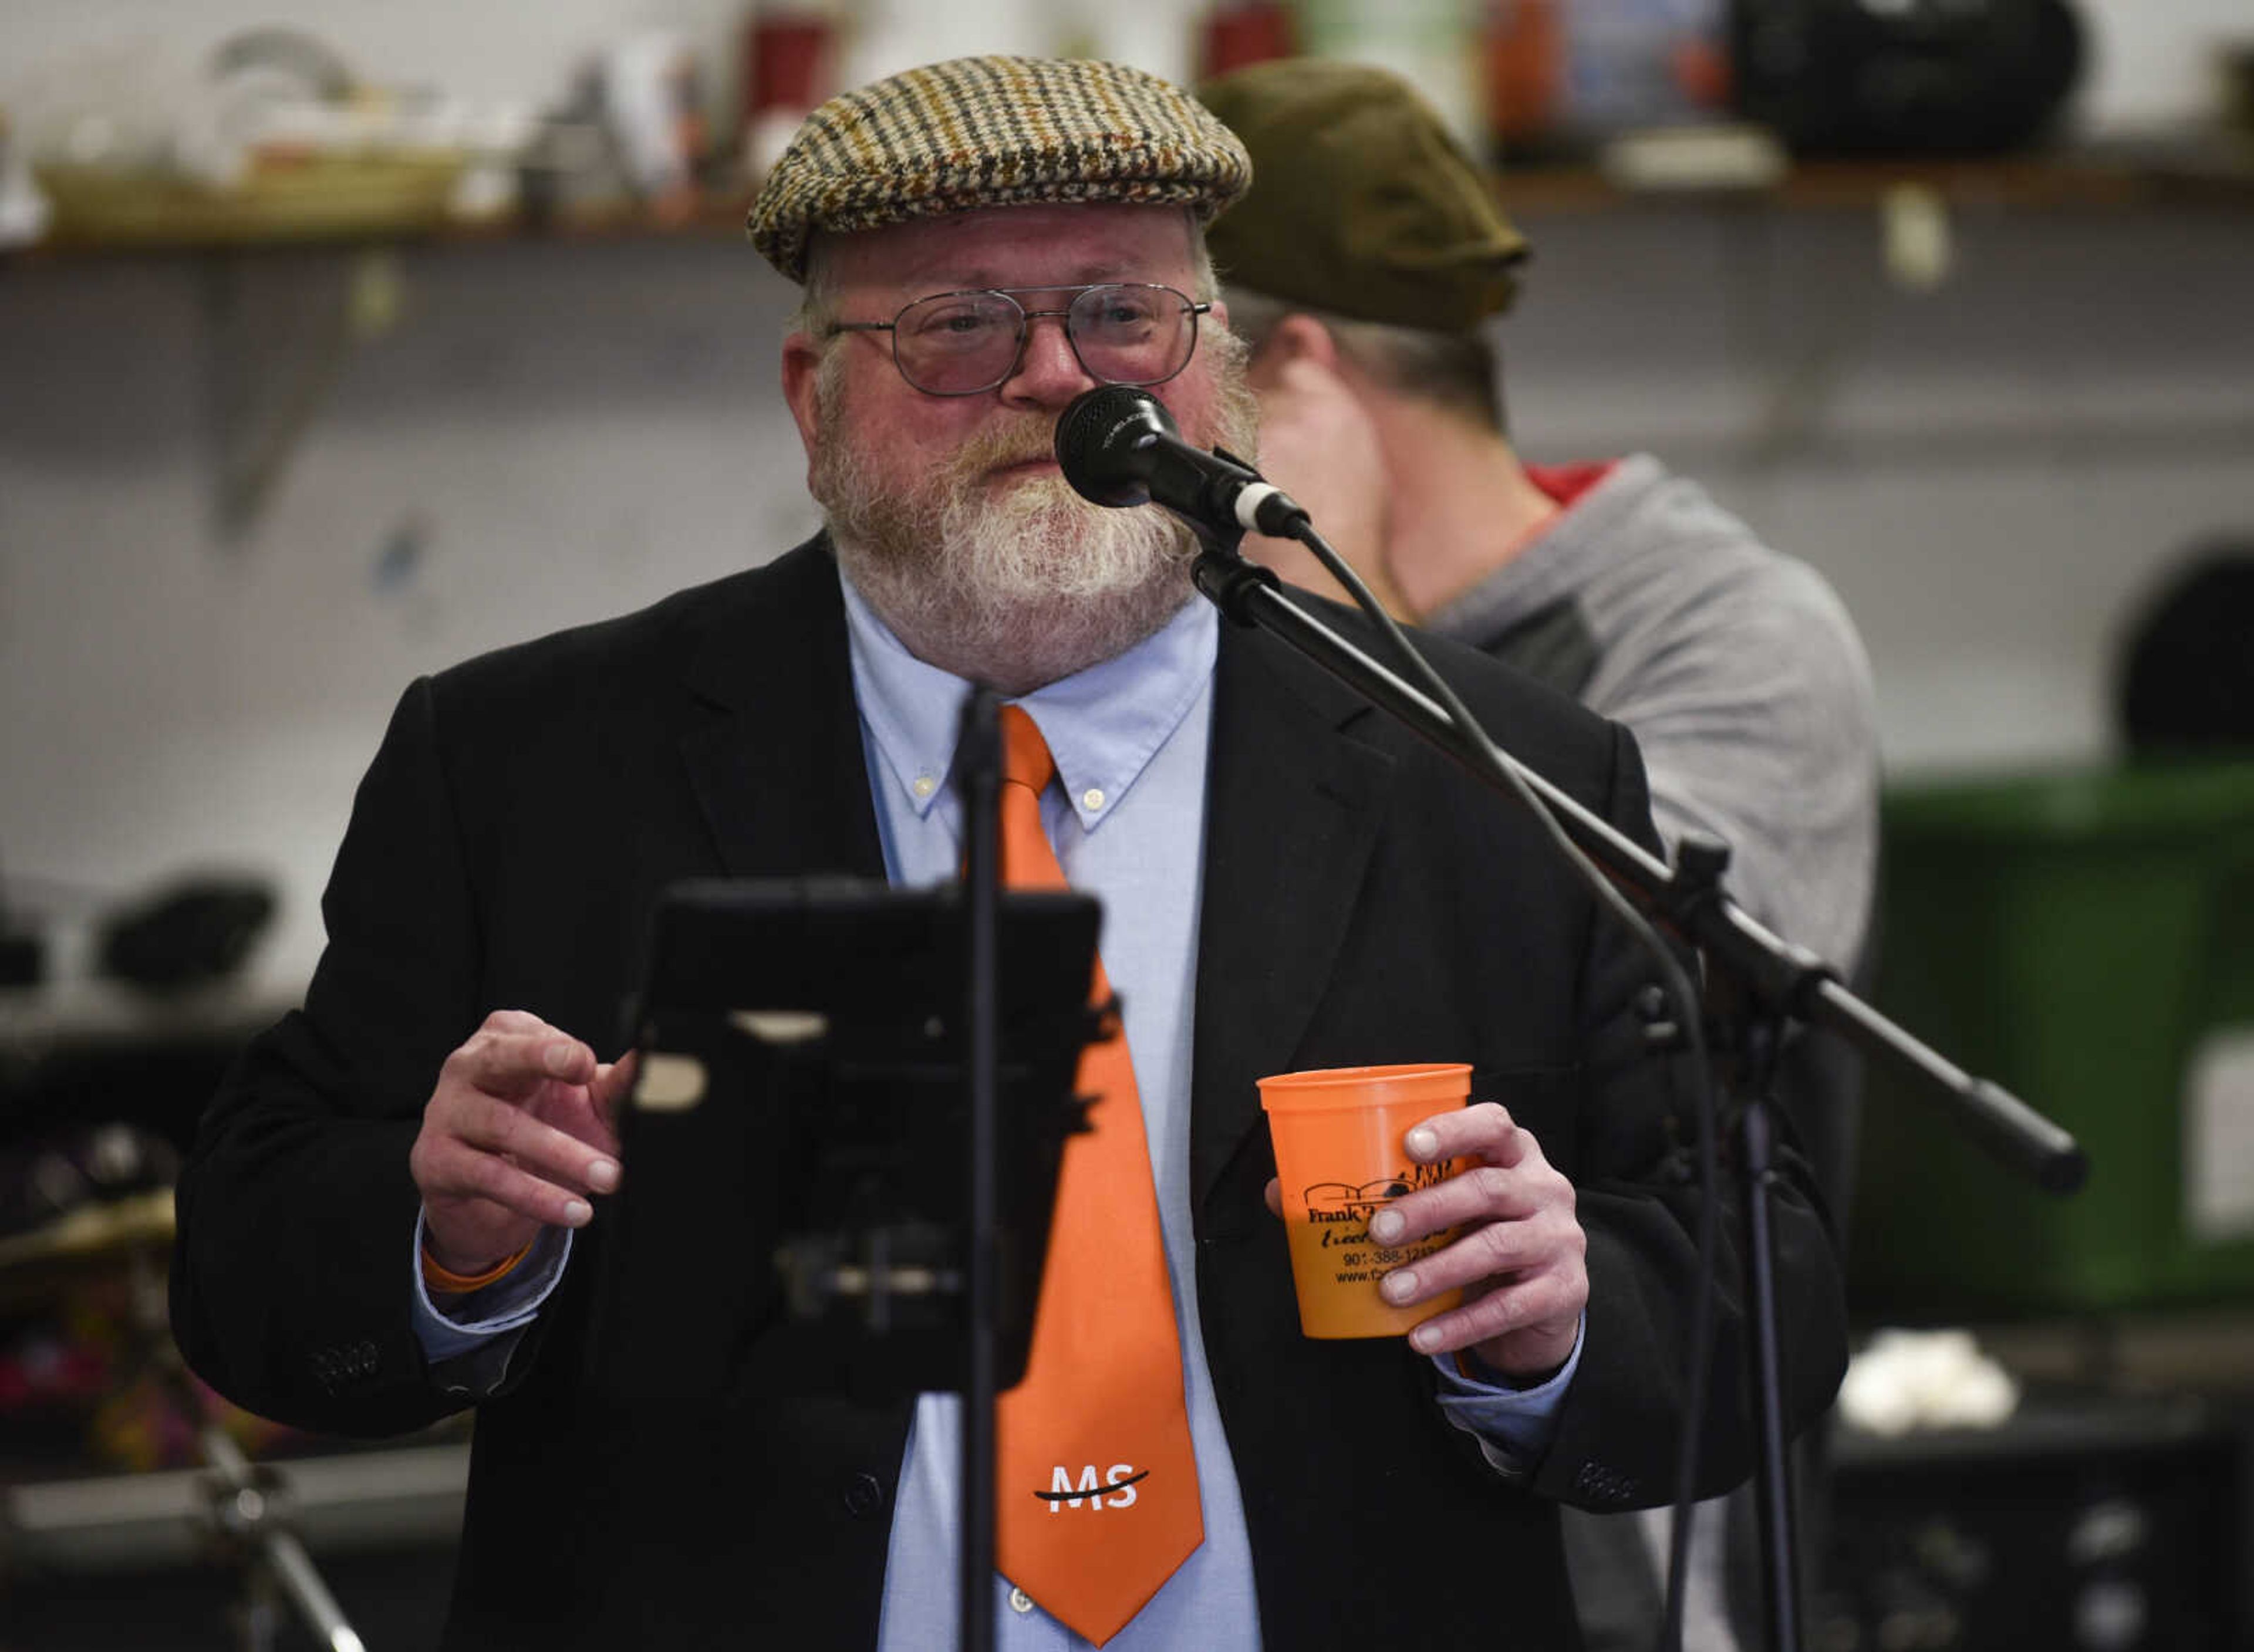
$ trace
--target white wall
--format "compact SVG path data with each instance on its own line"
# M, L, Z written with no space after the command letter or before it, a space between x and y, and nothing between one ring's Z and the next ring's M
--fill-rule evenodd
M96 889L129 888L192 861L274 869L290 897L276 969L303 971L318 939L312 906L355 782L391 704L410 677L486 648L623 609L769 555L811 530L795 442L773 391L785 290L745 247L718 245L463 248L410 256L402 325L349 359L248 539L230 544L214 531L209 405L220 349L208 306L229 281L250 313L290 315L293 288L338 286L343 256L211 264L192 260L107 261L0 271L0 360L9 363L0 429L0 876ZM249 334L253 366L288 382L304 359Z
M2254 46L2254 11L2242 0L2076 0L2076 9L2088 25L2090 71L2080 103L2088 128L2097 132L2138 130L2180 123L2188 115L2217 108L2221 96L2216 52L2227 45L2244 50Z

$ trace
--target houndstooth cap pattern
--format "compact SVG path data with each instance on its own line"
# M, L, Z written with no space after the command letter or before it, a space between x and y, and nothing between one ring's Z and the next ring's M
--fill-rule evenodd
M995 206L1065 203L1183 205L1208 221L1249 187L1252 167L1242 143L1197 102L1172 84L1131 66L1102 61L981 56L919 66L834 97L810 113L766 181L746 220L752 245L786 277L803 283L809 236L816 231L856 232L922 217Z

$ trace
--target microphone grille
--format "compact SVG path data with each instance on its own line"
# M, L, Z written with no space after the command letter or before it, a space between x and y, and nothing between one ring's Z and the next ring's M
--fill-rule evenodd
M1082 496L1104 506L1132 506L1148 501L1148 491L1131 462L1137 433L1172 431L1173 424L1163 403L1144 388L1117 385L1096 387L1076 396L1059 416L1054 440L1055 456L1064 476Z

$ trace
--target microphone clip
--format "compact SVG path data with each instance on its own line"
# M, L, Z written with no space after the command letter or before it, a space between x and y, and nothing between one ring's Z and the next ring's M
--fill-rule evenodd
M1281 592L1282 581L1271 569L1243 557L1239 545L1244 530L1240 528L1228 534L1200 527L1197 530L1208 546L1192 563L1192 581L1196 589L1232 622L1247 628L1256 625L1252 606L1255 593L1263 590Z

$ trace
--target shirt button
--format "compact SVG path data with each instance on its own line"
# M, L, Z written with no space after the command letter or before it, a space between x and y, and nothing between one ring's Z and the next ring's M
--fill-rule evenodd
M912 784L912 790L918 800L931 797L937 785L935 778L928 774L918 775Z
M1082 801L1084 808L1092 812L1102 809L1105 802L1105 794L1101 788L1090 788L1085 791Z
M1010 1606L1014 1613L1021 1615L1030 1613L1033 1608L1034 1603L1029 1595L1020 1587L1013 1587L1008 1598Z

